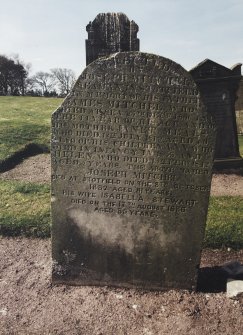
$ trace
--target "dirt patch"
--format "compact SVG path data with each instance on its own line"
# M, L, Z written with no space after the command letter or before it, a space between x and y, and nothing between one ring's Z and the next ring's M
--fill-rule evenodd
M117 289L106 287L73 287L62 285L53 287L50 280L51 260L50 240L18 238L1 238L0 243L1 260L0 265L1 272L0 309L0 334L19 334L23 335L34 334L55 334L112 335L116 334L139 335L172 334L177 335L235 334L242 335L243 309L243 299L233 300L227 298L225 292L215 293L191 293L187 291L147 292L131 289ZM243 251L219 251L205 250L202 255L202 261L201 266L215 266L230 260L238 260L243 262Z
M29 158L24 160L14 168L0 174L0 179L11 180L19 180L31 182L42 183L49 183L51 176L51 167L50 154L41 154Z
M48 147L44 145L39 145L34 143L30 143L25 146L22 150L16 152L12 155L9 157L5 159L0 161L0 172L4 172L14 168L15 167L23 161L23 160L36 155L43 153L48 153L50 152Z
M214 174L212 179L211 190L211 195L218 196L228 195L229 196L243 196L243 176L234 174Z
M50 154L41 154L24 160L21 164L10 170L0 174L0 179L4 179L8 180L10 179L27 181L39 183L49 183L51 178L50 159ZM211 195L218 196L224 195L235 196L243 196L243 176L235 174L214 174L212 180Z

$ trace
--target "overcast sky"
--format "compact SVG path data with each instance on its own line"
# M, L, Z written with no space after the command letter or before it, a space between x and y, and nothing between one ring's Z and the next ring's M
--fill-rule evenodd
M73 69L78 76L85 67L85 39L87 38L86 25L95 18L98 13L115 12L124 12L130 20L134 20L139 26L140 51L154 53L174 60L188 70L207 57L229 68L236 63L243 62L243 0L109 0L0 0L0 53L5 55L18 54L21 59L32 64L32 74L37 71L47 71L55 67L64 67Z

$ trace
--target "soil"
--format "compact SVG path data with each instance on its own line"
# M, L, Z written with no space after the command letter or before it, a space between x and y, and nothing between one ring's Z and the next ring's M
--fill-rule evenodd
M46 334L75 335L173 335L215 335L242 335L243 313L243 294L234 299L227 298L225 291L226 284L219 267L229 261L238 261L243 263L243 250L238 251L230 250L203 250L199 277L198 292L191 292L183 290L162 292L149 292L132 289L120 289L108 287L75 287L63 285L56 286L51 284L51 239L0 238L0 335L11 335ZM50 160L49 155L39 155L28 159L13 169L1 174L1 179L15 179L43 183L48 183L50 179ZM213 176L211 194L216 195L243 195L243 176L221 174Z
M14 168L0 174L0 179L11 180L19 180L38 183L49 183L51 176L51 165L50 154L42 154L34 156L27 159L23 160L23 162L19 164Z
M132 289L121 289L105 287L74 287L62 285L53 286L50 279L51 259L50 255L51 251L50 240L18 238L1 238L0 243L1 260L0 323L0 334L42 334L117 335L121 334L132 335L153 335L157 334L176 335L194 335L219 334L242 335L243 311L243 296L234 300L227 298L224 292L213 293L207 292L193 292L171 290L167 292L148 292ZM233 259L243 262L243 251L203 250L201 267L206 267L218 265Z

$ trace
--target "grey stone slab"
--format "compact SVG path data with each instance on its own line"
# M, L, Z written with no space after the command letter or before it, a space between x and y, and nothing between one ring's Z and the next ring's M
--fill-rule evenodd
M239 294L243 294L243 280L239 280L229 279L227 281L227 293L226 291L227 297L232 298L237 297Z
M109 57L96 60L86 68L77 81L71 93L65 100L62 105L52 116L52 141L51 145L52 167L52 204L53 282L80 285L107 285L156 289L182 288L187 289L195 288L208 207L215 139L215 126L203 107L197 87L190 75L179 65L168 59L154 55L136 52L115 54Z

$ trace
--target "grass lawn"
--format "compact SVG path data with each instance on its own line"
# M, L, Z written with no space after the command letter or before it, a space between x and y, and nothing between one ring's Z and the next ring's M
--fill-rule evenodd
M6 97L0 96L0 161L6 159L14 153L24 148L28 143L34 143L43 146L50 147L50 127L51 113L62 103L63 99L57 98L29 97L12 97L10 96Z
M16 236L20 235L27 236L46 237L50 236L50 189L49 185L44 185L15 181L0 181L1 202L0 205L0 234L7 236Z
M226 196L222 197L211 197L210 200L205 238L205 246L210 247L216 248L224 246L236 248L243 248L243 197L235 197Z

